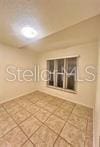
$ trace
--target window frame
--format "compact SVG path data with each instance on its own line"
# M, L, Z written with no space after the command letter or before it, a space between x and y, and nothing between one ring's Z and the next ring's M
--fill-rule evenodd
M75 90L68 89L66 88L68 77L67 77L65 72L63 73L56 73L55 69L56 71L57 69L57 62L56 61L60 59L63 59L64 61L64 70L66 70L66 66L68 66L67 59L72 58L76 58L76 69L77 67L76 72L76 79L78 76L78 69L79 57L81 56L77 55L75 56L70 56L58 58L50 59L47 60L47 71L48 69L48 61L53 60L54 60L54 73L53 73L55 78L54 79L54 85L52 86L48 84L48 80L47 82L47 86L48 88L52 88L58 90L64 91L75 94L77 93L77 79L75 82ZM63 74L64 78L63 76L63 88L57 87L57 74Z

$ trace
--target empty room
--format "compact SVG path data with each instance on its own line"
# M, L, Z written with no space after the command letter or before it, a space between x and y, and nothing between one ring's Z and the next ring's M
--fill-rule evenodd
M0 147L100 147L100 0L0 0Z

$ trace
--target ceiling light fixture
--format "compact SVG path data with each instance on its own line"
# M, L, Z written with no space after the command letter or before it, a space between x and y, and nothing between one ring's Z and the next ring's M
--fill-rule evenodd
M31 27L23 27L21 31L21 32L25 37L30 39L35 37L37 34L37 32Z

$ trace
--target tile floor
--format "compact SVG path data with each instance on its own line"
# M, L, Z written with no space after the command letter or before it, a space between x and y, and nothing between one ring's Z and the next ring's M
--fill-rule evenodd
M0 106L0 147L92 147L93 130L93 110L83 106L67 101L61 99L56 97L51 96L47 94L37 91L35 92L27 95L8 102L4 103Z

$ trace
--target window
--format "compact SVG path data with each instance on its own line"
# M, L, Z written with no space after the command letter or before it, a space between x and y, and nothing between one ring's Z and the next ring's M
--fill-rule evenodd
M72 58L57 59L53 60L49 60L47 61L48 73L48 83L47 81L48 86L52 86L58 88L65 89L69 90L74 91L76 90L76 86L77 70L77 57L70 57Z

